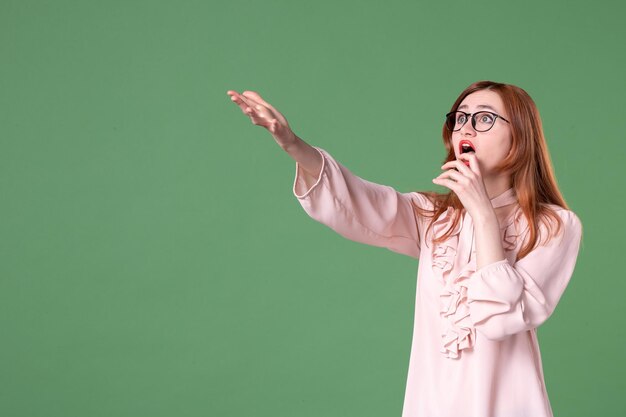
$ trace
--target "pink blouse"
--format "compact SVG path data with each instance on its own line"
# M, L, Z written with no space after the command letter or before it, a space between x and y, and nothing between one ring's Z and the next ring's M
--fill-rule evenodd
M427 239L424 234L430 218L415 215L411 203L430 209L433 205L421 192L400 193L391 187L372 183L353 174L323 149L315 147L323 157L323 167L317 179L296 165L293 193L308 215L350 240L385 248L418 259L417 284L413 337L402 417L553 417L545 385L536 328L546 321L553 312L573 273L581 239L581 222L572 211L551 204L562 220L564 233L535 249L519 261L514 262L527 231L525 218L518 209L501 227L506 258L476 270L474 231L471 216L465 214L449 239L438 245L432 244L432 232ZM432 229L437 237L447 230L453 219L454 210L450 208L435 221ZM495 208L518 201L512 188L491 200ZM546 229L540 225L541 237Z

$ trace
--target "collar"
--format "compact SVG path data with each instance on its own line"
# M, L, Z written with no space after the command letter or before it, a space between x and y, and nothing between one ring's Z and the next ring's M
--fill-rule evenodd
M492 204L493 208L497 208L505 206L514 203L518 201L515 191L514 187L511 187L499 195L491 199L490 200Z

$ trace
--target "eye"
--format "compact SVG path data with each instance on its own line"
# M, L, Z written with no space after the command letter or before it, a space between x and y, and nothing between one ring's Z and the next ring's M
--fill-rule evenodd
M464 114L460 113L461 114L457 114L457 123L461 123L461 124L465 122L465 120L466 116Z
M487 113L484 113L480 115L479 121L485 123L489 123L493 122L493 117L491 114Z

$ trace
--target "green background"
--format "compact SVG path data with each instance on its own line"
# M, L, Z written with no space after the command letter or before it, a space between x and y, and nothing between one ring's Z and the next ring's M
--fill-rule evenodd
M263 128L252 124L226 94L227 89L256 91L282 112L300 138L323 148L359 176L403 191L445 189L432 184L444 157L441 135L443 116L459 93L473 81L487 79L521 85L539 106L561 191L584 225L584 239L574 276L554 315L539 330L547 388L556 416L623 416L625 325L623 261L624 147L626 6L620 1L427 2L391 1L0 1L0 416L400 416L411 342L417 261L393 252L348 241L308 217L292 193L295 164Z

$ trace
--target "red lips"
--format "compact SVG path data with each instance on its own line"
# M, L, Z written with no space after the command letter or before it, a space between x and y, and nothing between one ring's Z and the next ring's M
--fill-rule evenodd
M464 139L460 141L458 146L459 148L459 153L460 155L464 153L463 150L463 145L466 144L470 146L472 148L474 152L472 153L475 153L475 148L472 142L466 139ZM464 159L462 161L465 165L469 167L470 165L469 161L468 161Z
M467 144L475 151L476 149L472 142L466 139L464 139L460 141L458 145L459 150L459 154L462 154L463 152L463 144Z

